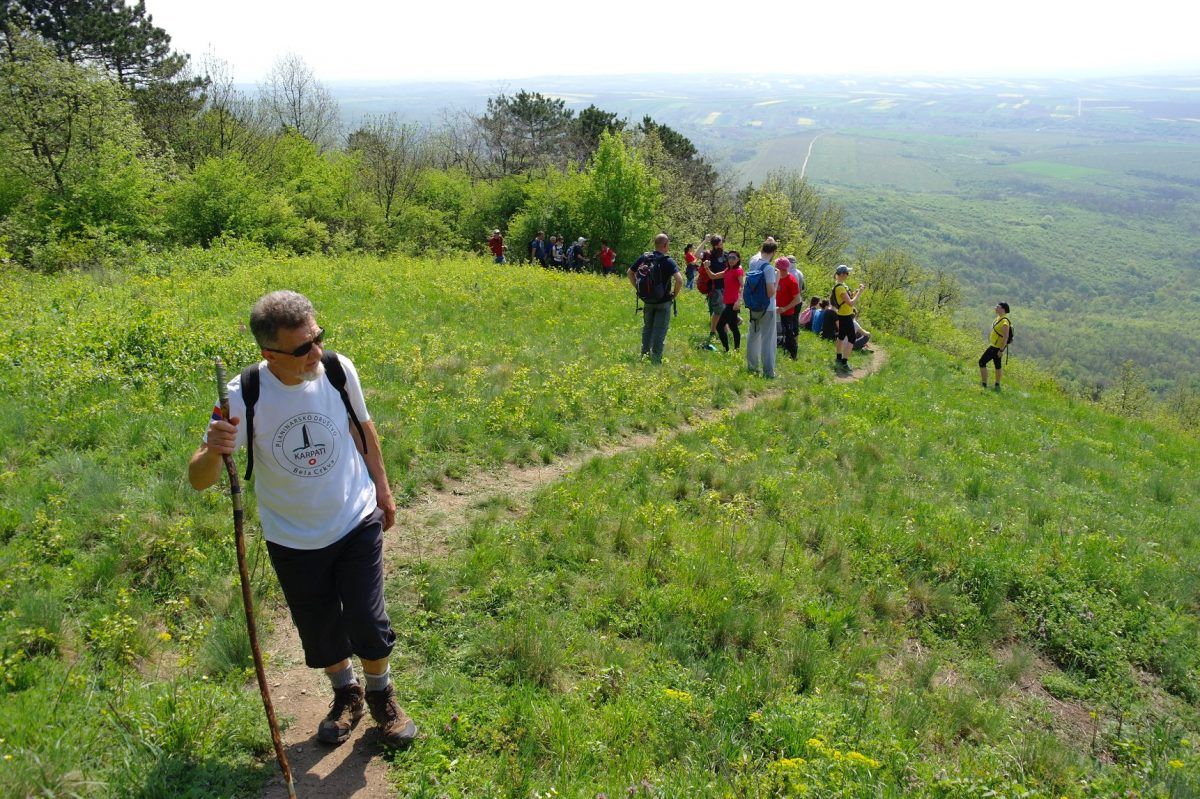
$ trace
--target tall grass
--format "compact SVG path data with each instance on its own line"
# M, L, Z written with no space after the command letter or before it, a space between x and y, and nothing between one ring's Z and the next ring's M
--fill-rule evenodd
M435 781L449 795L501 795L516 771L521 795L810 796L1190 796L1198 789L1196 697L1184 678L1200 667L1195 494L1166 507L1145 490L1157 469L1194 458L1186 439L1140 447L1145 431L1047 392L979 393L969 368L893 339L887 373L852 387L811 382L756 410L634 453L595 463L539 495L527 517L478 522L461 541L461 555L433 567L461 590L444 605L445 625L407 630L408 705L431 721L429 738L397 766L405 790ZM1070 712L1095 715L1096 741L1083 740L1065 715L1033 723L1045 711L1034 670L1080 686ZM521 719L498 716L495 709L517 700L536 709ZM488 729L488 738L463 737L453 729ZM805 357L817 359L819 343L807 341ZM398 598L398 619L412 611Z
M803 336L799 363L781 363L783 398L639 452L594 461L538 495L520 519L504 501L484 507L448 557L399 563L390 594L403 645L395 665L399 689L428 736L396 761L396 781L412 796L786 796L1112 796L1189 796L1196 792L1200 570L1195 441L1112 417L1012 373L1007 395L978 394L971 366L893 338L886 372L851 386L830 379L827 344ZM289 285L313 297L332 346L356 360L399 496L505 462L541 462L633 430L664 430L762 387L735 359L697 349L708 324L698 297L686 296L672 325L663 369L639 363L631 292L623 282L454 260L303 259L255 261L220 251L147 262L126 274L39 276L6 271L0 293L0 453L0 758L0 795L229 796L251 793L270 770L261 705L247 694L247 648L233 594L228 500L218 491L192 493L182 473L213 402L212 356L238 366L256 357L242 321L262 291ZM273 577L256 545L256 595L276 602ZM1073 734L1072 718L1094 713L1095 736Z

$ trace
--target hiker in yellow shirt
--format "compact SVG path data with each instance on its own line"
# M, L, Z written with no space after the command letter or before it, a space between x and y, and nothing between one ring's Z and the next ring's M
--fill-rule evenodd
M994 383L994 389L1000 391L1002 368L1001 356L1007 348L1011 337L1012 325L1007 315L1011 309L1007 302L999 302L995 307L996 318L993 323L989 335L989 345L979 360L982 387L986 389L988 385L988 373L987 364L989 360L993 363L995 376Z
M842 263L835 269L835 282L830 300L830 311L837 315L835 351L836 358L835 367L838 371L849 372L850 366L848 361L856 336L854 328L855 305L864 288L861 284L853 294L845 284L852 268Z

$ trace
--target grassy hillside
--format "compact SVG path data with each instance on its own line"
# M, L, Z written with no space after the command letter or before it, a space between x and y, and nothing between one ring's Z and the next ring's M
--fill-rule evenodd
M834 386L818 378L754 411L631 455L595 462L540 496L526 518L513 519L494 508L460 537L461 554L441 564L413 563L392 582L398 614L415 620L405 635L409 702L431 721L429 739L397 762L397 782L408 796L902 796L1194 796L1199 787L1195 744L1199 541L1193 443L1167 441L1150 431L1034 388L999 396L974 390L964 367L891 339L887 371L860 384ZM817 359L820 343L808 341L806 360Z
M403 703L421 722L426 736L393 762L394 778L407 796L1116 796L1193 796L1199 791L1200 511L1194 439L1070 402L1017 366L1005 394L979 393L972 365L890 338L887 370L856 385L833 382L827 345L806 336L799 364L781 364L783 398L641 451L595 461L538 494L527 514L498 499L452 539L449 555L401 562L389 585L401 645L394 666ZM211 356L242 365L255 351L240 325L257 294L286 284L312 296L333 347L356 359L400 497L504 462L542 462L634 430L669 430L701 409L728 405L765 385L743 373L740 362L693 346L706 327L698 296L681 301L662 370L638 363L632 297L624 283L517 268L499 273L483 260L292 259L215 252L144 263L136 274L45 277L6 271L1 289L0 387L12 400L0 415L1 692L0 795L248 796L273 768L257 698L247 690L248 654L230 584L234 569L225 496L189 490L182 469L212 406ZM260 599L278 601L260 546L254 547Z

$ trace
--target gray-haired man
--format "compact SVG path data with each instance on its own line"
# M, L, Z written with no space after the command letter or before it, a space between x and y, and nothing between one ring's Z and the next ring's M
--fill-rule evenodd
M311 301L294 291L275 291L259 299L250 314L250 326L264 359L229 383L230 421L214 418L188 466L189 483L200 491L218 482L223 458L245 444L252 460L260 520L269 555L301 639L307 666L325 670L335 690L330 711L317 730L319 741L337 744L347 739L364 712L364 701L379 725L384 743L394 746L410 743L417 728L395 701L388 660L396 639L384 604L382 536L394 523L396 512L374 424L370 420L356 370L350 359L323 349L325 331L318 326ZM254 395L257 386L257 400L252 400L253 440L248 441L246 395ZM365 692L355 676L350 655L359 656L366 683ZM357 424L350 426L350 410Z

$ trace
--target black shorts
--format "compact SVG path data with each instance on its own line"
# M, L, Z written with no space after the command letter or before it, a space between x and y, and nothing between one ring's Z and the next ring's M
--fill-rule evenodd
M301 550L267 542L268 552L304 649L306 665L312 668L323 668L337 664L353 654L367 660L381 660L391 653L396 639L386 611L383 590L383 511L378 508L342 538L326 547L314 550Z
M837 322L836 338L840 340L844 339L854 341L855 338L854 315L837 315Z
M1002 350L990 345L985 351L979 360L978 364L980 368L986 368L987 363L991 361L996 369L1002 369L1002 360L1001 362Z

